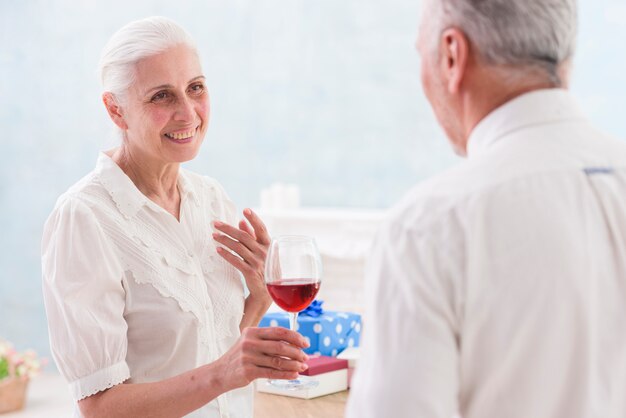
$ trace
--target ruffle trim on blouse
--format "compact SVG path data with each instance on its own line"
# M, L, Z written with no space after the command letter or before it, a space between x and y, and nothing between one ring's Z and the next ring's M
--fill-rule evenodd
M203 254L208 254L200 261L200 266L204 275L207 277L211 277L218 269L216 268L222 261L221 257L217 253L217 246L207 240L203 250Z
M147 232L136 227L136 224L134 224L133 238L139 243L140 243L159 259L162 259L167 265L176 269L188 275L195 275L196 273L193 267L194 263L193 259L194 255L181 250L174 245L167 246L159 245L159 239L162 232L154 230L156 231ZM171 248L177 248L174 250Z
M124 222L118 217L118 227L130 232L134 245L127 241L118 242L125 271L129 271L133 276L133 280L139 284L150 284L161 296L174 299L183 312L191 313L197 319L199 340L212 351L214 343L210 336L215 332L217 338L234 337L241 318L236 318L227 305L232 303L234 287L241 284L236 272L217 254L215 244L210 237L210 230L205 231L205 248L199 261L192 258L197 256L184 250L179 243L173 241L164 246L165 240L172 240L171 235L163 232L162 225L154 224L154 219L144 218L140 208L149 202L139 192L133 193L125 189L130 185L120 184L130 180L125 177L115 177L100 175L98 179L124 218ZM211 221L217 219L229 222L234 222L227 215L235 215L235 207L215 180L207 177L200 181L193 181L193 175L181 172L182 185L199 205L205 204L208 227L213 228ZM166 268L175 269L189 276L183 280L171 280ZM212 285L211 297L207 291L206 279L221 280L217 287L218 291ZM147 257L133 245L143 246L148 254L153 255ZM236 314L243 313L243 301L240 301L242 309L236 308Z
M150 284L162 297L174 299L183 312L191 313L196 319L198 323L198 333L200 342L207 347L212 347L207 327L208 321L207 316L211 308L208 303L203 303L199 296L206 292L193 286L183 286L178 282L171 280L166 280L156 269L142 268L136 265L133 266L126 264L125 268L131 273L135 282L139 284Z
M238 330L244 310L243 287L242 277L238 270L217 254L217 243L209 238L204 241L204 247L202 253L206 255L201 261L201 267L208 286L216 290L211 292L214 311L214 322L216 331L222 338L238 336ZM236 226L236 210L235 206L216 181L209 177L203 177L202 185L203 191L203 196L210 196L209 213L209 218L207 222L210 226L212 232L216 232L211 221L220 220ZM241 299L236 299L234 295L241 295Z
M205 196L213 196L209 205L211 209L211 214L214 219L216 219L222 215L221 218L225 218L229 213L233 219L222 219L224 221L231 222L236 220L236 208L233 202L228 197L220 185L212 178L205 176L203 178L202 186L205 190Z
M119 211L126 219L130 219L137 214L138 210L149 200L139 192L132 183L128 177L122 178L117 177L113 178L108 178L111 176L98 175L97 173L96 178L104 187ZM116 183L122 183L125 182L129 182L132 186L127 185L113 184ZM116 168L125 176L119 167ZM115 164L112 160L111 164Z
M212 270L208 272L203 264L204 275L207 279L207 287L212 287L215 291L211 292L214 309L214 321L217 333L223 337L239 336L231 330L238 330L244 311L244 292L242 279L239 272L218 255L218 259L212 260L210 264ZM219 283L209 282L211 280L219 280ZM211 250L215 253L215 247Z
M205 196L211 196L209 219L207 219L207 223L211 229L211 232L217 232L213 225L213 221L218 220L232 224L236 221L235 216L236 209L234 205L225 195L219 186L216 185L214 180L208 177L204 177L202 184ZM217 254L217 244L211 239L205 239L203 253L209 255L201 260L201 266L204 273L208 275L215 272L215 266L226 264L228 267L233 267ZM228 216L229 213L233 216Z
M179 173L178 182L179 188L182 194L189 198L191 202L193 202L199 208L201 204L200 199L196 191L193 186L192 181L188 178L189 174L185 169L180 169Z
M130 371L128 365L124 360L113 365L97 371L92 374L70 382L70 388L73 398L78 401L122 383L130 378Z
M231 322L223 321L225 304L219 303L216 299L222 300L230 291L208 292L205 277L225 276L219 279L224 281L222 288L229 285L230 278L226 277L228 269L219 274L222 269L220 264L224 262L217 253L215 246L210 239L205 239L205 250L199 263L194 259L195 255L177 249L176 245L159 245L160 240L167 239L160 230L151 227L147 222L142 224L145 229L137 228L134 222L129 227L133 228L133 239L144 247L154 258L146 259L142 262L131 262L125 261L125 269L132 272L135 282L142 284L150 284L158 291L161 296L175 299L182 311L193 314L198 322L199 337L201 342L208 346L212 345L210 341L210 333L214 332L221 337L230 337L235 336ZM190 276L182 280L171 280L163 269L165 265ZM214 330L209 324L214 323ZM208 229L205 234L210 235Z

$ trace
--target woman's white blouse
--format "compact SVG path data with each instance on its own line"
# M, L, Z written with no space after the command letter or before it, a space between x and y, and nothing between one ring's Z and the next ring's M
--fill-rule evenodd
M228 350L240 335L239 328L244 306L244 289L240 274L217 254L212 236L214 219L236 224L236 209L216 180L180 169L178 183L181 196L180 223L169 213L143 195L110 157L101 152L95 170L61 196L45 225L42 246L43 290L49 326L52 354L59 369L69 383L74 399L79 400L123 382L134 383L158 381L214 361ZM199 417L252 417L252 387L248 386L225 394L188 416Z

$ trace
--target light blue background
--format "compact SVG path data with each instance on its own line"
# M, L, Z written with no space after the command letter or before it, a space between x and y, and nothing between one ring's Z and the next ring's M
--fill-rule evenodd
M99 150L115 146L116 139L101 102L96 69L101 48L116 29L131 20L155 14L171 17L189 30L199 45L212 99L212 123L200 155L188 167L219 179L239 207L259 204L259 190L277 180L299 184L304 206L388 207L414 183L440 171L456 162L421 92L419 81L419 58L414 49L419 9L419 0L317 0L73 1L0 0L0 126L2 130L0 179L0 337L12 340L20 350L31 347L49 356L46 325L40 288L40 241L42 226L58 195L93 168ZM622 0L581 0L579 42L572 89L591 119L607 131L626 139L625 88L626 60L622 43L626 36L626 3Z

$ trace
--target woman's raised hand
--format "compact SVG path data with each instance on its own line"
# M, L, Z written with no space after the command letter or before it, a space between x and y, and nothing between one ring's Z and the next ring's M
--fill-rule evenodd
M248 222L241 220L238 228L219 221L214 222L214 228L222 233L214 232L212 237L218 242L233 252L228 251L221 247L217 248L217 253L242 273L251 296L271 302L264 281L264 270L266 257L271 240L263 221L248 207L243 213Z

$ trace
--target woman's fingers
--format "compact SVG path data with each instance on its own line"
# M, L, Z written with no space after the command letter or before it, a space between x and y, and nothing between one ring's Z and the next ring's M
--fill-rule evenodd
M257 344L252 344L244 345L244 351L255 366L260 367L272 368L277 370L301 372L305 371L308 367L305 362L308 357L302 351L290 345L283 342L276 342L264 341Z
M257 366L262 367L269 368L282 371L287 371L299 373L304 372L308 367L306 363L281 357L265 355L260 357L257 363Z
M263 341L258 345L258 350L265 354L269 356L277 357L294 360L303 364L309 357L300 349L290 344L280 341Z
M267 252L266 247L258 243L250 233L242 229L239 229L222 222L217 221L213 223L219 232L214 232L213 237L216 241L222 244L236 253L255 268L260 267L259 263L264 263Z
M250 234L235 227L220 221L215 221L214 225L216 229L224 234L214 233L214 237L219 236L224 236L223 234L230 236L231 240L239 242L246 246L249 249L253 251L259 247L258 243L255 240Z
M265 328L254 328L244 333L244 340L242 344L243 351L252 358L257 366L276 369L279 370L301 372L307 369L306 361L308 357L300 348L285 341L286 338L299 343L305 342L299 335L283 328L276 327L270 328L269 332L261 331Z
M249 220L250 224L243 219L239 224L239 228L230 225L219 221L214 222L215 229L220 232L213 233L213 238L218 242L239 256L243 261L237 259L239 258L228 251L223 251L217 250L219 254L243 273L249 273L260 272L263 268L270 239L265 226L258 216L249 208L244 211L244 216Z
M263 282L265 261L270 240L266 227L257 215L251 209L246 209L243 214L251 224L242 219L238 228L219 221L214 222L215 231L213 235L214 240L224 246L224 248L217 247L218 254L243 274L251 294L262 294L269 299Z
M261 220L250 208L244 209L244 216L249 220L250 224L243 220L239 222L239 228L230 225L219 221L214 222L215 228L224 234L230 237L232 242L240 242L252 252L256 252L260 250L262 256L265 256L266 249L270 242L270 237L264 224ZM215 233L213 237L221 237L224 235ZM234 249L229 246L229 248Z
M240 257L236 255L221 247L217 247L217 253L223 258L230 264L245 275L252 272L252 267Z
M281 379L290 380L298 378L298 372L292 371L286 371L278 370L271 368L259 367L259 378L276 379Z
M271 240L269 234L265 225L257 214L249 208L247 208L242 212L251 225L254 230L256 238L256 241L262 245L267 246L270 244Z
M240 220L239 225L239 229L246 232L255 240L256 240L256 235L253 228L251 227L249 223L244 220Z
M252 328L253 327L245 329L243 333L252 333L262 340L277 341L283 341L300 348L308 348L310 345L304 337L298 333L282 327L272 327Z
M233 239L228 236L221 234L217 233L213 233L214 240L223 245L237 254L247 262L252 262L254 258L253 252L246 246L239 241Z

